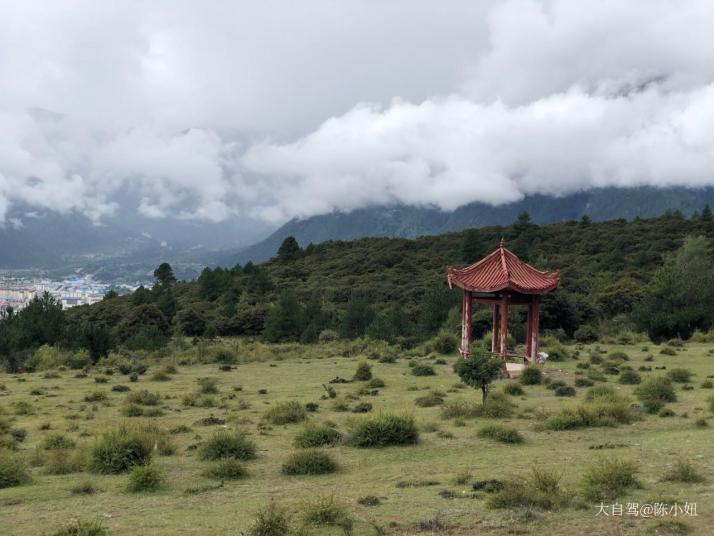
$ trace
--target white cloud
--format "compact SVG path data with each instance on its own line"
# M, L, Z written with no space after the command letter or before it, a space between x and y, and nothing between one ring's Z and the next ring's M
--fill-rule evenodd
M597 186L671 185L714 186L714 62L714 43L708 31L714 8L708 1L518 0L495 2L334 2L317 0L289 5L269 1L257 3L129 2L114 4L70 0L60 3L0 2L0 222L16 205L83 214L96 222L118 211L120 200L137 199L134 209L144 216L218 221L245 216L278 223L290 218L385 203L432 204L448 210L475 200L499 204L533 193L560 195Z

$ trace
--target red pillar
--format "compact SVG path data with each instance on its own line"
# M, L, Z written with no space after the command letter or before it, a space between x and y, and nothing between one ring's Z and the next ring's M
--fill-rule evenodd
M471 323L472 315L471 311L472 303L472 296L470 291L464 290L462 302L462 337L460 353L464 358L468 356L470 351L471 333Z
M501 311L500 342L500 355L503 360L507 359L506 358L507 348L507 325L508 303L508 299L505 293L502 297L501 306L500 305Z
M533 316L532 305L532 299L527 308L526 329L525 338L526 346L524 358L524 364L531 358L531 353L532 341L531 337L532 329L532 320Z
M531 306L530 350L530 355L533 363L535 363L538 350L539 315L540 305L540 296L534 296Z
M499 336L499 324L500 320L499 315L499 305L495 303L492 306L492 346L491 350L492 354L497 353L500 343Z

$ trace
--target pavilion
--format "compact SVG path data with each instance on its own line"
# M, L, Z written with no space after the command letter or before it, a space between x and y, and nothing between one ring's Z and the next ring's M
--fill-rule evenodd
M463 289L462 314L462 338L460 352L464 358L470 354L472 307L473 303L489 304L492 308L493 331L491 352L505 361L512 356L522 357L524 364L535 363L538 352L538 333L541 296L557 288L559 280L559 272L549 273L540 271L521 260L505 247L505 243L502 238L499 248L481 260L463 269L447 268L447 277L450 288L456 286ZM507 348L507 321L509 305L528 306L525 353L517 354Z

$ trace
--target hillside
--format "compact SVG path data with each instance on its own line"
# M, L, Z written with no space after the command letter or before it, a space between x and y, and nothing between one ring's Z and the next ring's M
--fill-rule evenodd
M290 221L265 239L249 247L223 255L218 259L218 264L230 265L249 261L258 262L266 260L273 256L281 242L288 236L294 236L302 246L329 240L352 240L363 237L386 237L409 238L458 231L472 227L510 224L522 211L527 211L535 223L544 224L578 219L587 214L593 221L604 221L619 218L632 219L636 217L647 218L657 217L668 210L677 210L688 216L706 204L714 205L714 189L709 188L698 190L682 188L657 189L653 188L635 188L625 189L607 188L593 190L563 197L532 196L515 203L497 206L480 203L470 203L451 212L445 212L435 208L401 206L364 208L347 213L335 213Z

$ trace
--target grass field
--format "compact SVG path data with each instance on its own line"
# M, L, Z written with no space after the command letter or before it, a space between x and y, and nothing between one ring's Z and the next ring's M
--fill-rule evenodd
M273 501L287 511L295 528L306 510L331 496L349 512L352 529L328 525L304 529L303 534L536 534L561 535L714 534L714 435L706 420L712 417L706 380L714 374L714 345L690 344L667 356L655 345L580 347L577 359L546 363L543 370L549 381L561 380L570 385L602 366L588 364L591 353L607 356L613 350L627 353L626 366L652 368L640 372L642 378L665 374L673 368L688 368L694 375L688 383L673 383L678 401L666 405L675 415L645 414L631 424L552 431L542 430L543 418L583 402L588 387L576 387L576 396L558 396L544 385L523 386L524 394L508 397L515 405L512 418L443 418L443 404L419 408L414 401L434 390L442 391L444 404L460 399L480 402L480 392L461 386L451 366L454 356L399 357L393 364L369 359L374 377L384 380L384 387L365 389L366 382L327 383L335 377L351 379L359 362L370 356L354 355L346 357L338 344L286 348L261 347L259 359L244 358L229 370L220 370L218 364L191 364L179 356L163 358L134 382L116 370L109 376L104 365L77 379L75 370L58 370L58 378L46 371L19 375L0 374L0 417L13 429L26 429L26 437L8 457L28 462L31 482L0 490L0 534L9 535L52 534L72 519L99 520L111 535L167 535L240 534L250 527L258 511ZM292 440L305 423L274 425L265 420L266 410L285 400L318 404L317 411L308 413L308 421L331 422L346 436L356 421L386 412L413 415L420 432L418 444L377 448L358 448L342 444L326 448L340 466L335 473L313 476L285 476L280 467L295 450ZM49 476L44 438L60 432L77 444L65 453L89 450L105 430L150 421L165 430L176 448L172 455L154 454L154 463L166 477L158 492L127 492L128 474L104 475L81 471ZM630 488L616 499L621 503L697 503L697 516L671 515L654 517L597 515L599 502L584 499L582 481L585 470L600 458L628 460L637 463L640 486ZM542 468L561 476L560 485L570 503L551 512L532 507L497 509L487 507L489 492L474 491L473 482L493 479L504 481L530 475L532 468ZM218 429L246 430L257 445L257 458L244 462L249 476L238 480L217 480L202 475L211 463L199 460L199 447ZM160 415L148 418L123 416L127 396L143 389L160 394ZM663 482L663 475L680 459L688 460L705 480L699 483ZM476 434L486 424L502 424L519 430L524 442L502 443ZM198 390L198 378L217 378L218 393L204 395L197 403L214 407L186 406L183 397ZM413 376L410 361L433 364L436 376ZM636 386L618 383L618 376L605 374L606 385L631 396ZM71 489L87 480L95 489L94 494L74 494ZM162 381L151 379L166 363L177 366ZM373 406L364 416L350 411L364 401ZM379 497L379 505L367 506L357 501L367 496ZM501 392L511 380L496 380L491 393ZM98 390L107 399L87 402L84 397ZM213 415L226 423L206 425L198 421ZM328 399L323 384L335 388L338 397ZM128 393L111 390L118 384L129 386ZM98 375L108 380L97 384Z

